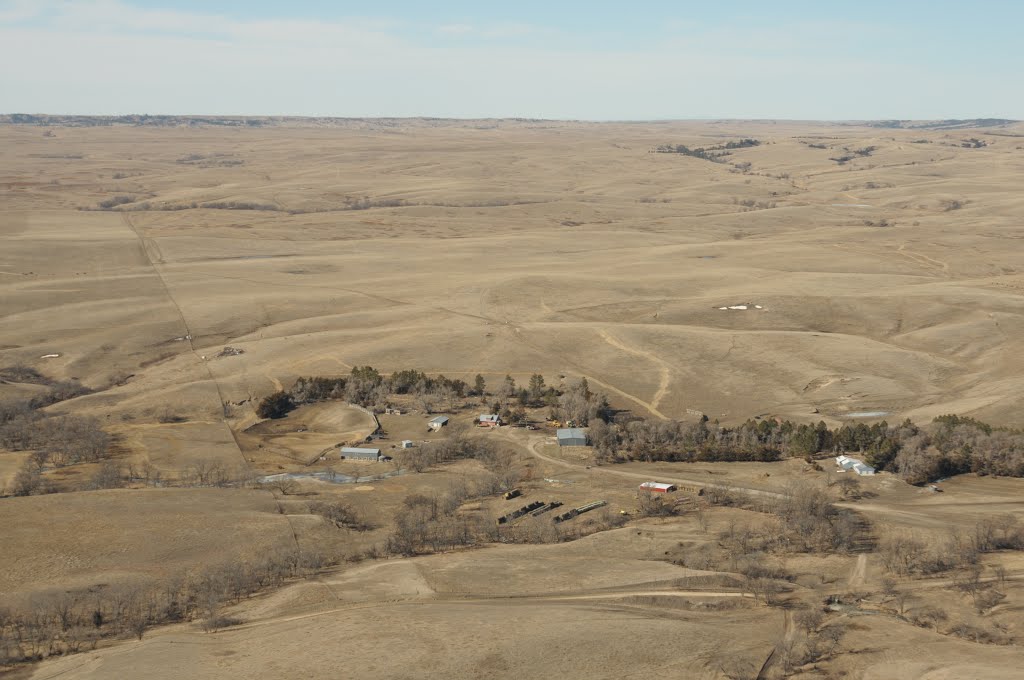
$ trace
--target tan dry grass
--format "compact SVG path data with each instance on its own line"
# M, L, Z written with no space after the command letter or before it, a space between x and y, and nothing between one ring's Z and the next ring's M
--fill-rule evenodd
M276 512L276 505L268 492L212 489L147 489L98 491L5 499L0 505L0 526L4 526L4 548L0 553L0 589L8 598L54 588L83 588L102 584L115 585L123 583L150 584L183 573L202 565L223 563L243 555L256 555L292 538L287 519Z
M246 130L119 128L63 129L52 139L28 127L0 127L0 365L27 364L55 378L77 377L100 392L52 407L53 411L96 415L120 438L130 460L174 472L199 460L275 473L362 427L344 418L300 434L248 433L258 399L304 374L343 374L360 364L498 381L541 371L552 385L584 375L619 407L656 417L684 417L691 408L732 423L758 414L841 423L850 411L883 410L922 421L950 411L1020 427L1024 299L1019 253L1023 155L1014 140L977 131L900 131L805 123L532 124L507 122L493 129L403 121L396 125ZM510 603L506 594L646 587L691 573L660 559L684 553L734 523L758 523L763 515L730 509L711 512L709 534L698 532L693 519L651 522L557 546L512 546L365 566L294 586L241 607L247 627L210 636L182 626L160 630L142 642L43 664L36 677L220 677L629 676L719 677L724 659L759 665L783 632L779 611L681 612L602 601ZM180 490L116 491L4 500L6 587L18 592L151 577L236 557L294 531L303 548L378 540L407 494L441 492L456 478L482 474L477 463L356 487L309 482L278 504L255 492ZM874 616L848 639L834 672L934 680L971 671L988 678L1010 677L1019 667L1019 650L976 646ZM696 478L772 491L795 479L823 482L796 462L779 465L621 466L622 476L534 459L527 496L577 503L605 497L614 509L631 509L638 475ZM877 496L854 505L885 528L942 533L990 513L1019 513L1019 482L964 478L927 497L882 476L862 483ZM842 557L792 559L800 597L815 603L832 587L879 588L878 562ZM303 512L311 498L344 499L382 528L370 538L340 537ZM733 154L753 172L648 150L662 143L709 144L752 135L770 143ZM76 210L123 193L157 205L241 201L274 205L277 211L194 210L105 213ZM968 617L963 595L921 585L922 599ZM418 415L384 421L393 438L417 438ZM347 198L364 196L405 206L341 212ZM176 162L192 152L243 161L230 167ZM1010 605L990 617L1016 631L1018 593L1010 588ZM840 167L828 157L871 144L877 151ZM486 498L465 511L496 517L506 503ZM22 456L0 452L0 482ZM969 135L988 139L984 150L957 147ZM246 350L242 356L213 358L226 344ZM764 309L720 310L747 302ZM169 411L184 423L158 423ZM441 602L456 595L480 601Z
M539 372L589 375L623 405L676 417L693 407L730 421L763 411L810 418L815 407L833 421L845 412L879 408L922 418L952 409L1017 424L1020 299L1012 247L1019 235L1012 219L1021 204L1012 179L1024 160L1007 139L993 137L987 149L957 149L960 132L881 131L828 125L705 124L512 126L494 131L409 126L396 131L282 128L255 131L68 129L58 139L30 138L22 128L4 128L11 210L4 224L10 245L3 269L9 357L33 363L46 349L74 347L46 368L101 384L117 372L136 373L135 386L104 407L139 409L139 397L159 385L206 383L195 357L139 368L144 360L185 349L172 298L193 330L198 354L212 355L224 343L240 344L249 354L208 362L228 402L264 393L303 372L344 372L358 362L389 370L409 366L463 376ZM41 204L90 205L111 192L146 197L152 203L254 200L290 210L336 210L318 213L206 210L130 213L142 242L120 214L38 210ZM729 165L646 151L663 142L708 143L751 135L772 143L736 152L730 160L752 162L752 174L731 173ZM337 212L348 196L405 200L406 207ZM244 160L237 167L202 167L174 162L186 151ZM838 167L829 156L872 144L874 155ZM37 155L57 146L83 159L58 162ZM777 208L746 212L732 200L775 201ZM747 301L765 309L721 312L716 307ZM843 379L825 390L805 389L827 375ZM829 150L810 149L801 141L826 136ZM943 210L952 198L964 202L961 210ZM864 226L885 218L891 227ZM923 135L933 144L910 144Z

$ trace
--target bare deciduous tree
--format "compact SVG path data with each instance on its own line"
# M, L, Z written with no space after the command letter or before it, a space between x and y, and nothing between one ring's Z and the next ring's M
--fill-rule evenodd
M41 472L38 466L31 459L27 459L22 465L17 472L11 484L9 493L15 496L28 496L41 490L44 485Z
M1001 584L1005 584L1007 579L1007 571L1006 567L1002 564L995 564L991 566L991 568L994 574L997 579Z
M937 632L940 624L948 619L948 614L942 609L932 606L925 606L915 613L912 620L917 625L924 627L930 627Z
M857 498L860 494L860 483L858 479L849 475L841 476L836 483L840 493L841 497L845 499L850 498Z
M124 486L124 481L121 469L119 465L113 461L108 460L103 462L90 479L89 484L89 488L95 490L120 488Z
M794 618L796 625L807 634L815 633L821 626L824 621L824 615L822 611L818 609L809 609L798 612Z
M261 486L266 489L281 495L294 495L300 489L297 481L287 476L263 481Z
M709 522L707 514L703 505L702 504L698 504L694 515L701 533L708 533Z
M821 635L827 640L830 646L827 653L830 657L834 655L836 649L847 633L847 625L841 622L836 622L827 626L820 631Z
M328 502L322 501L316 501L309 504L309 513L321 516L338 527L360 531L367 531L373 527L357 513L350 505L343 501Z

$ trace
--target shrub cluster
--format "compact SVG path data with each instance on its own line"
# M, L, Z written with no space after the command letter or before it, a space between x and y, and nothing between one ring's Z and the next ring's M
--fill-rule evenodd
M68 415L52 416L31 408L28 403L0 403L0 447L15 451L32 451L31 456L25 460L6 492L12 495L23 496L50 491L49 486L44 479L42 473L47 467L59 468L77 464L97 462L108 457L110 453L111 438L101 427L99 421L93 418Z
M761 142L750 137L736 141L730 141L724 144L708 147L691 148L682 144L673 145L669 144L659 146L655 148L654 153L672 153L689 156L717 163L724 162L724 158L731 155L731 150L759 146Z
M673 420L649 421L636 418L610 424L594 423L590 431L590 438L599 460L606 462L626 460L662 461L775 461L785 455L807 457L822 454L856 453L877 469L894 472L913 484L921 484L948 476L969 472L1016 477L1024 477L1024 433L1006 428L998 428L967 417L947 415L938 417L930 425L919 427L908 420L894 427L884 421L870 425L862 423L831 429L822 421L814 425L774 419L750 420L736 427L725 427L704 418L694 425Z
M34 597L23 605L0 608L0 665L37 661L50 656L69 654L94 649L100 641L133 638L142 639L149 628L163 624L199 620L207 632L239 622L224 615L224 607L263 590L280 585L285 579L316 572L338 559L317 551L297 552L293 546L283 545L263 553L235 558L225 564L181 574L168 580L137 586L114 587L102 585L76 590L60 590Z
M1024 550L1024 527L1017 518L1011 515L1000 515L979 520L971 532L952 532L942 541L927 540L910 533L893 533L884 537L879 544L879 552L886 568L891 572L901 575L931 575L969 567L979 564L981 555L998 550Z
M776 461L787 447L792 427L784 429L768 421L750 421L736 428L728 428L709 422L706 417L694 424L674 420L654 421L635 419L627 422L606 424L599 421L590 426L590 436L598 461L609 462L626 460L661 461Z
M542 374L533 374L526 386L517 385L515 379L508 375L489 393L483 376L477 375L472 386L460 379L454 379L441 375L433 377L414 369L399 370L387 376L371 366L355 366L348 377L299 377L288 393L296 405L332 399L341 399L381 411L390 406L393 395L412 395L420 408L429 413L442 409L454 412L467 396L494 397L493 403L486 405L508 422L526 422L525 407L551 407L553 416L571 420L580 427L594 420L610 420L613 412L605 395L592 392L585 377L562 390L547 385Z

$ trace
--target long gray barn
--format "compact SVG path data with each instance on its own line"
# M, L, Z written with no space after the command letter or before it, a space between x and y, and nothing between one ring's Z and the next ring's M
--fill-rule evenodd
M588 443L586 431L582 428L563 428L557 430L556 435L559 446L587 446Z
M381 456L381 450L376 448L341 447L340 456L347 460L360 460L379 461Z

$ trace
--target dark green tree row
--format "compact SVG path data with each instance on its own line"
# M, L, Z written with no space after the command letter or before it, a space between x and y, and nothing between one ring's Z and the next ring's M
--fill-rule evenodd
M694 424L675 421L647 421L638 419L606 425L591 426L590 436L599 458L608 461L624 460L709 461L770 461L785 456L809 457L847 453L856 455L875 468L895 473L912 483L918 484L965 472L1018 477L1024 477L1024 433L1006 428L998 428L968 417L945 415L920 428L908 419L895 427L884 421L870 425L861 423L830 429L823 421L813 425L773 419L749 420L736 427L725 427L704 419Z
M508 374L488 393L485 378L478 374L471 385L460 379L452 379L443 375L431 376L414 369L404 369L385 376L371 366L355 366L347 377L300 377L287 393L292 403L285 402L282 392L265 398L257 410L280 415L261 417L279 417L296 405L334 399L343 399L366 407L383 406L392 395L432 395L443 398L462 399L468 396L494 397L489 407L509 421L526 420L525 408L551 407L556 412L583 424L593 417L610 418L611 409L604 395L594 395L584 378L563 391L548 385L542 374L533 374L526 385L518 385L513 377Z
M673 145L669 144L659 146L654 150L658 153L674 153L702 159L713 162L724 162L723 158L730 155L730 150L759 146L761 141L750 138L745 138L740 140L727 142L723 144L710 147L691 148L682 144Z

